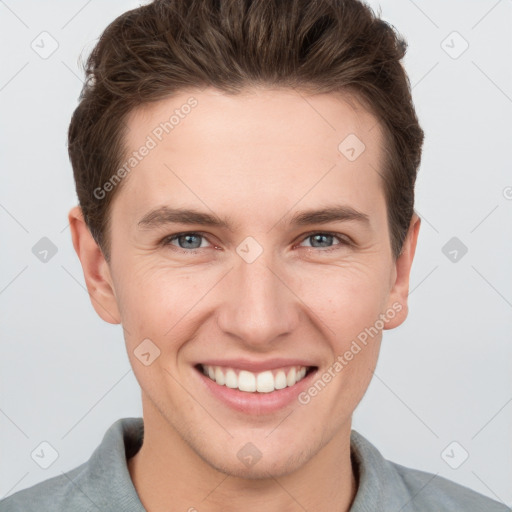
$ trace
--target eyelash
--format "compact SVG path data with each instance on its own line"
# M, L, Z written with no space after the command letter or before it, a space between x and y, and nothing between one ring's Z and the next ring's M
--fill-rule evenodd
M330 252L338 249L342 247L353 245L353 243L346 235L342 236L338 233L323 231L315 231L303 235L303 238L299 241L301 242L316 235L324 235L331 236L337 239L340 243L327 248L303 247L312 250L316 249L320 252ZM167 236L159 243L164 247L171 246L175 250L182 253L195 254L205 248L187 249L172 245L171 242L182 236L189 235L198 236L208 240L204 234L200 232L183 232Z

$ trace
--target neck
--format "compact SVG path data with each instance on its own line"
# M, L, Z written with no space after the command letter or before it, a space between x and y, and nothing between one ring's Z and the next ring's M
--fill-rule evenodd
M166 512L170 509L194 512L222 512L242 510L246 512L256 512L264 508L266 512L302 512L306 510L328 510L334 512L348 512L357 492L357 483L352 466L350 454L350 421L341 434L332 439L296 471L280 476L271 475L267 478L249 479L227 474L211 466L190 447L154 407L144 406L144 442L138 453L127 462L132 481L142 503L148 512Z

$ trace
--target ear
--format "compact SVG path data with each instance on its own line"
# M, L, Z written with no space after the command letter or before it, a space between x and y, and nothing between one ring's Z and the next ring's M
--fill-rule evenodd
M409 281L412 264L416 248L421 220L415 212L413 214L406 238L403 244L402 250L394 265L395 265L393 272L394 278L388 302L388 308L392 309L396 314L393 318L386 322L384 329L392 329L402 324L408 316L408 305Z
M92 236L84 220L80 206L75 206L70 211L68 215L73 245L81 263L88 292L93 306L97 314L105 321L112 324L120 324L120 316L109 267L100 248Z

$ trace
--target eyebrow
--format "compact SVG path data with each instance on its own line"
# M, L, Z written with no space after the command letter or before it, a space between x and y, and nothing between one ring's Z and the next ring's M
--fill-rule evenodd
M220 218L217 215L186 208L173 208L166 206L162 206L147 213L137 224L140 229L148 230L174 223L193 225L201 225L215 227L233 231L234 229L229 220ZM293 226L304 226L312 224L324 224L332 222L357 221L367 225L371 223L368 215L353 208L347 205L335 205L319 209L312 209L296 212L288 223Z

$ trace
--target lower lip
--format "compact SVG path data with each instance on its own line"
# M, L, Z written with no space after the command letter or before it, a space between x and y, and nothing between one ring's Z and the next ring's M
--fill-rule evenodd
M311 385L310 383L318 369L309 372L303 379L292 386L266 393L254 392L245 392L222 385L218 385L215 381L204 375L201 370L194 368L201 380L209 391L219 400L233 409L248 414L257 415L270 414L279 410L298 400L298 395Z

